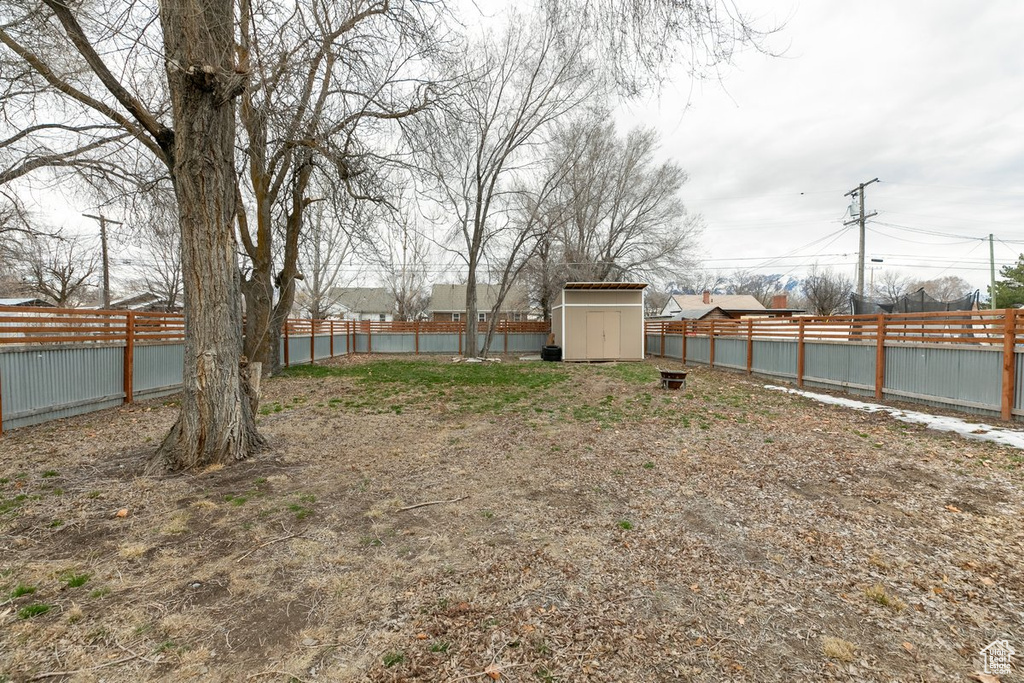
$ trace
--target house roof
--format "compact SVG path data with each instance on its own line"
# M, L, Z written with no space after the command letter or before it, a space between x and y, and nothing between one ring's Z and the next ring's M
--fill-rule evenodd
M0 306L14 306L37 307L54 307L52 304L42 299L31 297L20 297L18 298L0 298Z
M585 290L640 290L645 288L649 285L645 283L619 282L570 282L565 284L564 289Z
M153 303L160 302L162 297L150 291L146 291L135 295L111 302L110 309L134 309L144 307Z
M354 313L379 314L394 313L396 306L395 299L382 287L350 287L346 288L332 288L330 297L339 305L348 311Z
M467 285L449 284L435 284L432 288L429 310L439 312L460 312L466 310L466 301ZM529 303L525 288L515 283L506 295L503 310L526 311L529 307ZM477 289L477 304L479 312L487 311L493 308L498 294L498 287L490 284L478 284Z
M714 294L710 295L710 304L704 303L702 294L690 295L678 294L672 296L672 300L683 310L689 310L703 308L709 306L716 306L725 311L733 311L737 310L748 311L761 311L766 310L764 305L751 295L724 295Z

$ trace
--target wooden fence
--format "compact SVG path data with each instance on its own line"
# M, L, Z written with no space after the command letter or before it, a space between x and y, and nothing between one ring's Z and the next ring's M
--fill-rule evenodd
M177 367L180 382L181 356L186 324L182 314L123 311L17 307L0 307L0 353L0 379L0 434L4 426L4 393L15 401L12 409L17 421L43 419L34 415L48 412L58 416L82 413L89 407L131 403L137 394L150 397L172 389L171 373ZM421 340L437 334L424 345L424 353L453 349L456 343L461 354L467 325L463 322L402 322L288 319L283 328L280 349L283 364L314 362L339 355L374 351L374 337L379 338L383 352L397 339L404 340L401 352L420 354ZM509 335L518 349L536 343L536 336L548 332L549 323L498 321L495 331L494 350L510 352ZM477 334L487 333L488 322L475 325Z
M805 379L806 346L810 343L874 345L874 392L876 399L882 399L885 392L887 354L893 349L928 346L953 349L985 349L1002 353L1001 377L992 379L1001 383L1001 400L1000 413L1003 419L1010 420L1015 409L1017 348L1024 340L1024 315L1016 309L845 316L775 318L751 318L743 320L649 321L646 327L648 341L659 340L660 356L666 355L666 338L682 337L681 359L688 359L687 346L689 339L707 340L706 362L713 367L716 361L716 344L725 340L746 342L746 373L754 372L756 342L767 340L796 342L796 383L802 387Z

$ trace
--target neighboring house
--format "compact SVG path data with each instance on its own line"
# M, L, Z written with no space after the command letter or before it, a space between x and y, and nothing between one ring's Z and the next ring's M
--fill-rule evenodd
M432 288L430 304L428 308L428 319L435 321L463 321L466 308L467 285L435 284ZM525 286L513 285L506 296L499 315L499 320L525 321L530 318L530 306ZM491 311L496 301L499 287L487 284L478 284L477 291L478 322L486 322L490 320Z
M111 302L109 308L112 310L125 310L151 312L155 311L160 312L181 312L181 306L167 307L165 298L152 292L148 291Z
M699 295L672 295L656 319L664 320L689 320L738 319L748 317L789 317L803 309L787 308L787 295L779 295L773 298L773 308L767 308L751 295L718 295L706 291Z
M34 307L44 307L51 308L55 307L53 304L42 299L29 297L19 297L15 298L0 298L0 306Z
M329 298L333 303L330 310L332 315L343 319L354 320L393 321L397 307L394 297L388 293L387 289L382 287L348 287L331 289Z

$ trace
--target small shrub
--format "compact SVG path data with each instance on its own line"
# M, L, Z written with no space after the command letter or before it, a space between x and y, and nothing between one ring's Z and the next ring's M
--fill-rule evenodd
M404 661L405 657L402 651L387 652L383 657L384 667L389 668Z
M450 647L450 643L446 641L438 641L431 644L430 651L436 653L446 653Z
M889 594L881 584L876 584L865 589L864 593L866 597L880 605L887 607L896 611L901 611L907 606L902 600L895 596Z
M63 578L65 585L69 588L75 588L80 587L89 581L91 575L87 573L79 574L70 573Z
M617 524L618 528L625 530L632 530L635 526L628 520L620 520Z
M822 642L823 654L827 657L840 661L847 662L853 661L856 649L854 644L840 638L832 637L825 637Z
M15 599L27 595L32 594L36 592L36 587L22 584L19 583L10 594L10 599Z
M51 608L49 605L41 603L36 603L22 608L18 612L18 617L22 619L27 619L47 613Z

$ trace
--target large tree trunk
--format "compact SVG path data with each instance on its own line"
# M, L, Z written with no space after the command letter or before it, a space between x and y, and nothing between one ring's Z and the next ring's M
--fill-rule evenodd
M477 289L476 266L475 259L471 257L467 281L465 336L465 342L463 348L463 355L467 358L478 357L478 339L477 332L478 304Z
M244 349L243 353L250 361L262 363L263 374L268 376L280 368L280 327L276 327L273 320L274 306L274 289L270 267L262 268L255 265L249 278L241 283L246 305Z
M242 343L240 286L233 224L236 198L234 168L235 117L233 101L242 82L235 73L233 59L233 0L177 0L160 4L175 127L173 177L179 207L184 283L185 348L182 400L179 417L158 451L158 462L173 470L191 469L243 459L264 443L255 427L246 368L241 365Z

